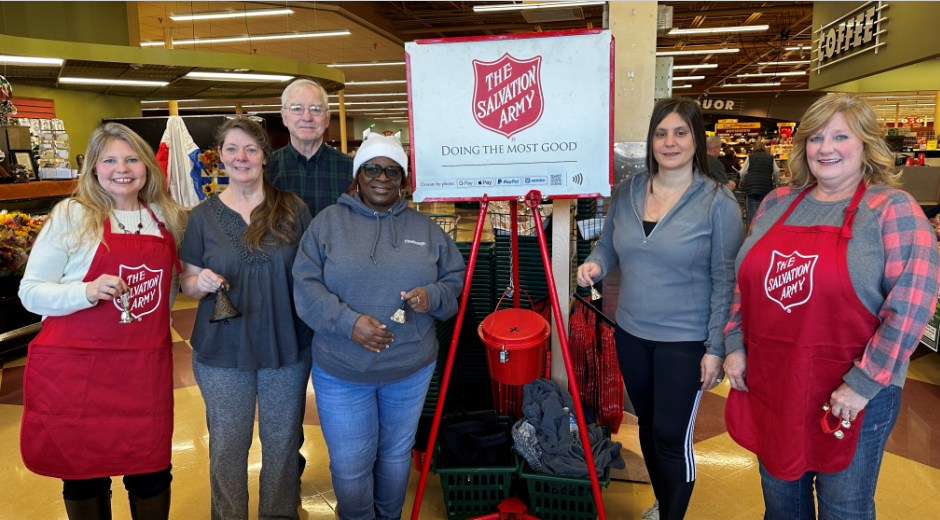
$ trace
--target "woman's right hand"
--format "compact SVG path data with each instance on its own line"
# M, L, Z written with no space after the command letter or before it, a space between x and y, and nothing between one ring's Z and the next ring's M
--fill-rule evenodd
M578 267L577 276L577 282L580 287L588 287L594 284L594 278L601 275L601 268L598 264L591 262L586 262Z
M213 293L218 292L224 283L224 279L209 269L203 269L198 275L196 281L196 287L200 292Z
M119 277L111 275L103 274L93 281L88 283L85 290L87 300L91 303L95 303L100 300L112 300L120 296L129 290L127 284Z
M356 321L353 329L351 339L361 347L374 353L378 353L389 347L389 343L394 341L393 333L383 330L387 327L375 318L367 315L362 315Z
M730 384L733 389L746 392L749 391L745 381L747 372L746 370L747 354L745 349L741 349L727 355L724 362L724 370Z

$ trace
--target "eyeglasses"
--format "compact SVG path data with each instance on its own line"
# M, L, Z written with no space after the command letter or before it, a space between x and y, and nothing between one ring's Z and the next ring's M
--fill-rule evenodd
M305 108L301 103L295 103L286 108L291 115L298 116L304 114ZM319 116L325 113L326 111L322 105L322 104L317 103L310 105L308 109L311 115L315 116Z
M404 174L404 169L401 167L396 165L390 166L384 168L378 164L370 163L365 163L361 165L361 169L364 174L371 179L377 178L384 172L387 178L392 181L395 181L401 178Z

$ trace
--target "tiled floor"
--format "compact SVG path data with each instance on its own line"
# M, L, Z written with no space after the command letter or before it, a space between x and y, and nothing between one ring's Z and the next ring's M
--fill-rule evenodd
M878 513L881 520L940 520L940 356L921 348L915 355L904 392L900 417L888 444L877 493ZM763 505L755 457L735 444L725 431L723 417L728 387L725 382L703 398L694 436L698 478L687 518L697 520L762 519ZM190 520L209 519L207 430L204 405L192 375L189 340L195 315L195 301L181 296L174 307L174 362L175 408L173 504L171 518ZM19 428L22 411L22 374L25 358L7 359L0 377L0 519L65 519L60 481L35 475L24 468L19 455ZM321 434L312 389L308 386L307 412L304 423L306 441L302 449L308 464L302 479L302 519L333 519L336 501L331 489L326 448ZM653 502L652 489L646 484L613 481L603 494L609 519L640 519L641 511ZM446 519L438 477L430 475L420 519ZM249 478L252 518L256 518L258 476L260 468L260 445L256 436L249 459ZM471 240L477 212L458 209L461 217L457 224L460 240ZM127 499L119 480L114 483L114 519L128 520ZM410 516L419 473L413 471L403 517ZM615 438L627 443L636 433L636 427L625 424ZM452 206L431 207L422 203L422 211L454 214Z

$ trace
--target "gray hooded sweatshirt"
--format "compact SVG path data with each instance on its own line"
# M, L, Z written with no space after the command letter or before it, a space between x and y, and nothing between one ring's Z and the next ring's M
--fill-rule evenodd
M648 237L644 233L642 220L649 177L645 172L624 180L613 195L602 235L586 262L593 262L601 266L601 279L616 265L622 270L616 321L623 330L642 339L664 342L704 341L707 353L724 358L724 328L727 323L733 298L735 277L734 267L735 257L742 243L744 231L739 205L730 191L695 170L691 184L677 203L657 224Z
M315 331L312 346L313 362L326 373L345 381L367 383L400 381L435 361L438 349L434 326L434 318L445 320L456 314L466 269L463 258L454 241L429 217L409 208L405 200L401 200L386 212L378 212L365 205L357 195L341 195L337 204L328 207L316 216L302 238L293 267L295 304L300 318ZM354 324L361 315L368 315L380 320L395 337L388 348L376 354L365 349L351 340ZM419 287L428 293L428 312L417 314L405 305L407 323L399 324L389 319L403 304L400 293Z

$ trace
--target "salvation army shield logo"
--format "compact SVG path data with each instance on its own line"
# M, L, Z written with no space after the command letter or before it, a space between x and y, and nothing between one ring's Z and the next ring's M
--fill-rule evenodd
M791 308L805 303L811 298L813 287L813 273L815 265L818 259L818 255L803 255L795 251L789 255L784 255L775 250L772 254L770 265L765 278L764 287L768 298L778 303L788 313L792 312Z
M144 265L131 267L120 264L119 275L127 284L130 291L129 295L130 311L139 318L156 310L162 300L162 280L163 270L153 270ZM117 309L122 310L116 298L113 302Z
M544 107L540 74L541 55L527 60L519 60L506 53L498 60L491 62L473 61L475 81L473 103L472 108L475 119L480 126L508 138L536 124L541 118Z

